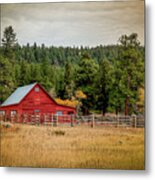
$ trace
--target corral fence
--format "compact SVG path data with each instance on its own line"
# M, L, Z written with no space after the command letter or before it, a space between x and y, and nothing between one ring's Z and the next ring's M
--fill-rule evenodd
M79 126L88 126L92 127L92 128L96 126L111 127L129 127L140 128L144 128L145 124L144 116L140 115L139 116L135 115L129 116L120 115L106 116L98 115L94 114L85 116L71 115L63 115L45 114L39 115L41 114L22 114L20 117L17 113L16 115L0 115L0 121L5 122L18 123L27 124L36 125L55 126L53 127L62 126L72 126L70 127Z
M77 116L77 122L84 125L88 125L88 124L92 127L98 126L111 127L129 127L140 128L144 128L145 125L144 116L138 116L134 115L130 116L118 115L109 116L97 115L91 114L93 115L85 116Z

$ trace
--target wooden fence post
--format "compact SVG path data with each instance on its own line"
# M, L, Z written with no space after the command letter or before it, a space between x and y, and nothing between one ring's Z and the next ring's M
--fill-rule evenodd
M95 125L95 121L94 114L92 114L92 121L91 126L93 129Z
M23 125L24 123L24 114L21 114L21 121Z
M19 123L21 123L21 119L20 114L17 114L17 118Z
M51 125L53 128L53 113L51 116Z
M6 113L4 116L4 123L6 120Z
M10 115L10 117L9 121L12 122L13 120L12 115Z
M38 114L37 117L36 125L39 126L41 122L41 114Z
M18 123L19 123L18 113L17 115L16 113L15 118L15 122ZM14 121L13 120L13 122L14 122Z
M58 114L56 114L56 128L58 125Z
M44 120L44 126L46 126L46 122L47 124L46 119L46 114L43 115L44 119L43 122Z
M74 126L73 121L73 116L71 114L70 118L71 126L72 128Z
M119 115L117 115L117 129L119 126Z
M133 116L134 124L134 128L137 128L137 116L135 115Z

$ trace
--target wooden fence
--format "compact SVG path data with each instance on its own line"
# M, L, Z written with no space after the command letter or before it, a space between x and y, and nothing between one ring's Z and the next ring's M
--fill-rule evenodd
M126 127L143 128L145 125L144 116L135 116L137 115L129 116L125 116L121 115L107 116L98 115L94 114L86 116L64 115L58 116L59 115L49 114L41 114L43 115L37 114L22 114L20 117L17 113L16 115L10 115L12 116L4 115L0 115L0 121L15 123L19 123L35 125L55 126L72 126L70 127L79 126L88 126L92 127L92 128L96 126L113 127Z
M88 124L92 127L98 126L113 127L129 127L140 128L144 128L145 125L144 116L135 116L137 115L129 116L117 115L111 116L107 116L97 115L91 114L93 115L85 116L78 116L77 118L77 122L84 125L88 125Z

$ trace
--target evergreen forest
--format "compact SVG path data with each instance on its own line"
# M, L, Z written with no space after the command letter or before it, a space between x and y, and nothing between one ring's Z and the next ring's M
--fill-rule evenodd
M28 42L25 46L18 43L18 34L15 33L12 26L8 26L4 30L2 35L0 51L0 104L18 87L30 84L36 82L40 83L53 98L59 103L73 106L77 108L78 112L82 114L99 113L104 115L107 113L121 113L126 115L137 114L144 114L144 78L145 66L144 68L145 48L140 43L138 39L138 34L134 33L118 37L118 42L114 45L101 45L94 47L64 47L46 46L45 44L39 45L35 42L31 46Z

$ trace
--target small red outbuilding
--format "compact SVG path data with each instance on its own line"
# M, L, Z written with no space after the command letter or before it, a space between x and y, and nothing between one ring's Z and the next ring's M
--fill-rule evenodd
M17 88L8 98L5 102L1 104L0 109L0 114L8 115L12 115L17 114L20 116L23 114L41 114L39 115L48 114L52 114L60 116L65 115L75 115L76 113L76 108L71 107L58 104L45 90L41 85L37 83L34 83L29 85Z

